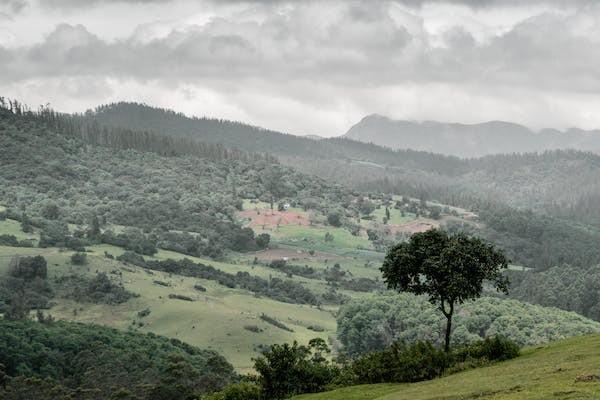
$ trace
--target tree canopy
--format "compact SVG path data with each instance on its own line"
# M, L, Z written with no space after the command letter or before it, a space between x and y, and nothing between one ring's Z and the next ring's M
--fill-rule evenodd
M433 229L425 232L414 234L408 242L400 243L390 249L381 268L384 280L390 289L417 294L427 294L432 304L436 304L447 319L446 340L445 347L448 352L450 343L451 321L455 304L461 304L468 300L480 297L484 287L484 282L489 281L498 291L508 292L508 279L502 275L502 271L507 268L508 262L503 253L481 239L469 237L463 234L451 235L442 230Z

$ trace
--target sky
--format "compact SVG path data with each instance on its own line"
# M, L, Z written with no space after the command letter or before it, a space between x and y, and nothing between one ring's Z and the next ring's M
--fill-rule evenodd
M371 0L357 1L121 0L0 0L0 95L19 100L34 107L45 103L60 111L80 112L98 105L118 101L134 101L172 109L191 115L231 119L294 134L341 135L366 115L376 113L399 119L476 123L491 120L505 120L533 127L600 129L600 0Z

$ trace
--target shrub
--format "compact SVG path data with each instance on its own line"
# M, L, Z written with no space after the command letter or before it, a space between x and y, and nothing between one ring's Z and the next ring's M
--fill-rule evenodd
M257 333L259 333L263 331L263 330L256 325L245 325L244 328L245 329L252 332Z
M106 304L113 305L123 303L134 297L140 296L127 290L120 283L112 281L106 273L102 272L91 278L83 275L79 275L75 274L62 276L55 279L55 282L58 293L64 298L73 299L79 302L87 302L97 304Z
M518 357L520 354L520 350L518 345L512 341L501 336L487 337L484 340L472 343L456 351L455 354L457 361L464 361L470 358L473 359L484 359L488 361L502 361L512 359Z
M221 391L212 394L204 397L203 396L202 400L258 400L262 399L261 394L261 387L253 383L243 382L239 383L231 384Z
M311 325L306 328L308 329L317 332L323 332L325 329L322 327L318 325Z
M269 316L265 314L261 314L260 319L272 325L289 332L294 332L292 329L288 327L284 324Z
M272 268L277 269L281 269L285 268L286 264L286 261L282 259L275 259L270 262L269 267Z
M171 299L175 299L187 301L191 301L189 302L195 301L194 299L188 296L176 294L170 294L167 296Z
M342 224L341 213L337 211L333 211L335 212L330 212L327 216L327 221L329 225L336 227L340 227Z
M194 287L195 290L202 292L206 292L207 289L203 286L199 284L195 284Z
M75 265L83 265L87 264L87 255L84 253L77 252L71 255L71 263Z
M264 399L280 399L289 397L295 394L319 392L325 390L326 386L332 382L339 372L337 368L330 365L322 354L329 351L323 339L314 339L309 342L309 347L298 345L297 341L292 344L273 345L259 357L254 360L254 368L258 373Z
M261 249L267 248L270 242L270 235L266 233L261 233L255 239L257 247Z
M142 310L137 313L137 315L139 318L143 318L149 315L150 315L151 311L149 308L145 308L147 309Z
M44 257L40 256L34 256L32 257L17 257L12 260L9 270L9 274L13 277L22 279L30 282L36 278L47 279L47 263Z
M450 364L450 358L442 349L438 349L428 342L417 342L411 345L406 345L402 342L396 342L385 350L368 354L359 358L352 363L351 368L355 376L355 382L360 384L390 382L414 382L426 380L441 376L444 371Z

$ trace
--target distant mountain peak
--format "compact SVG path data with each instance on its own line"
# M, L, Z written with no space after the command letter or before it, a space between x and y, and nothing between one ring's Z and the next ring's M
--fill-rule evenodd
M544 129L536 132L522 125L512 122L497 120L471 124L430 121L395 120L379 114L371 114L366 116L348 130L344 137L360 141L398 149L412 149L469 158L501 153L518 153L570 148L587 151L600 152L600 132L572 128L565 132L554 129Z

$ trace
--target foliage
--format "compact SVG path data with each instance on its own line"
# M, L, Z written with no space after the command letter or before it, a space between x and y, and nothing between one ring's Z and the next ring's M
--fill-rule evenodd
M26 257L17 257L12 258L9 265L8 276L0 281L0 312L5 312L5 318L12 319L22 319L26 317L31 309L47 308L49 305L49 300L54 296L54 292L47 279L47 263L44 257L40 256Z
M190 346L175 339L169 339L151 334L124 332L99 326L64 322L55 322L44 324L27 321L0 321L0 363L4 365L7 376L37 379L48 379L47 385L57 386L68 393L95 391L98 398L107 398L125 390L142 399L160 399L159 393L187 393L194 397L223 387L236 378L232 366L215 352ZM0 386L0 397L4 398L3 390ZM166 398L193 398L186 396Z
M462 347L455 350L453 356L456 361L463 362L469 359L484 359L490 361L503 361L518 357L520 353L520 350L517 344L501 336L495 336L491 337L487 337L483 340L477 341Z
M442 230L433 229L425 232L414 234L408 242L401 243L390 249L381 268L384 280L389 288L418 295L426 294L430 302L438 307L447 319L445 339L445 350L449 351L450 345L451 325L455 304L462 304L466 301L481 297L484 281L488 281L499 291L508 292L508 282L501 272L507 268L507 259L491 245L477 238L470 238L462 234L451 236Z
M258 249L253 232L241 226L235 214L241 206L241 198L259 198L271 190L263 178L267 171L274 171L279 177L278 195L296 199L300 203L305 199L318 199L318 206L325 208L330 202L351 197L347 190L277 164L272 157L258 157L209 145L203 151L183 153L168 149L191 148L195 145L171 142L166 138L144 132L103 129L91 123L58 115L46 110L39 114L21 114L0 113L0 157L3 161L0 177L0 201L8 207L11 217L21 220L23 215L15 210L27 209L27 220L43 228L39 246L59 246L78 248L82 245L65 243L72 238L65 224L91 225L89 239L96 240L98 231L94 234L94 218L98 218L99 225L114 224L135 227L149 232L156 231L157 239L171 230L194 232L196 242L187 254L220 257L226 249L245 251ZM128 241L127 248L145 254L153 254L153 249L147 242ZM104 231L103 240L109 244L121 239L118 235ZM162 241L166 247L175 245L178 241L164 237Z
M293 330L284 324L277 320L263 313L262 313L260 317L260 319L268 323L281 329L289 332L293 332Z
M391 295L387 294L367 299L356 299L342 305L337 318L338 326L337 336L343 346L343 353L353 356L384 349L397 340L402 340L411 343L418 341L429 341L437 345L444 343L444 319L433 305L429 303L425 297L408 294ZM516 300L484 297L475 301L465 303L457 309L453 327L453 343L457 346L473 342L489 336L499 335L505 337L521 346L534 346L551 341L594 332L600 332L600 323L594 322L574 313L520 302Z
M202 400L262 400L261 388L257 384L246 382L239 383L231 384L221 391L208 395L202 398Z
M71 255L71 263L75 265L85 265L87 262L87 256L85 253L77 252Z
M112 305L124 303L137 295L125 289L122 284L113 282L106 273L97 273L94 277L90 278L83 275L74 274L57 277L54 282L56 293L62 297L84 303L107 304Z
M33 246L30 240L20 240L20 241L13 235L4 234L0 235L0 246L22 247L33 247Z
M537 272L533 271L525 272L514 271L511 275L514 282L511 289L511 297L524 301L542 305L556 307L566 310L574 311L589 318L600 321L600 266L584 269L566 265L559 267L554 267L545 271Z
M276 400L283 399L295 394L323 391L339 371L323 357L323 351L329 351L323 339L312 339L308 346L302 346L295 342L291 344L273 345L259 357L254 360L254 367L258 374L258 381L261 387L264 398Z
M408 346L401 342L396 342L384 350L367 354L352 362L350 368L354 375L352 384L358 384L392 382L414 382L432 379L440 376L451 364L451 356L427 342L418 341Z

